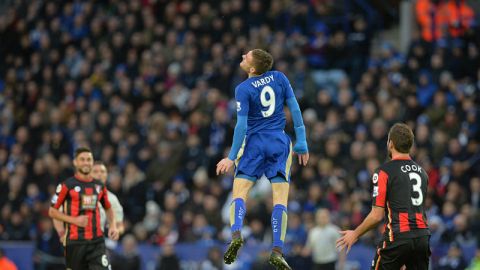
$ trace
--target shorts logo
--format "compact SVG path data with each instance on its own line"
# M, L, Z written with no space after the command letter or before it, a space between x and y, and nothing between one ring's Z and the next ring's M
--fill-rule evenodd
M372 178L373 185L374 183L375 185L378 181L378 176L379 178L378 173L375 173Z
M62 189L62 185L60 183L56 188L56 193L60 193Z
M97 200L97 196L95 195L82 195L82 209L94 209L96 208Z
M237 102L237 112L241 110L241 103L237 101L236 104Z
M102 257L101 262L102 260L102 266L106 267L109 266L109 263L106 255L104 254Z
M58 199L58 196L56 195L54 195L51 200L52 205L53 204L56 204Z
M81 190L82 189L78 186L77 185L74 189L75 192L80 192Z

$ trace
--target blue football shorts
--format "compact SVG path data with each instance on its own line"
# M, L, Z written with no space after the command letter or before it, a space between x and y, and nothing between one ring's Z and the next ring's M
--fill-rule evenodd
M293 152L291 140L285 132L281 131L274 131L270 132L259 132L246 136L244 143L239 151L235 163L236 167L235 174L235 178L244 178L253 181L255 181L265 175L272 183L290 181L290 172Z

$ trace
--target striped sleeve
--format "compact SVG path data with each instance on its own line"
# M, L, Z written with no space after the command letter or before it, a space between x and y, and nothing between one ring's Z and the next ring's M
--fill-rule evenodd
M373 206L382 207L383 209L386 205L387 188L388 180L388 175L385 171L381 170L378 170L377 172L373 174L372 179L373 185L373 189L372 196Z
M107 210L111 208L111 204L108 197L108 192L106 186L103 186L102 195L100 201L105 210Z
M57 209L59 209L63 204L69 191L67 186L64 184L66 183L62 183L57 186L55 195L52 197L51 202L51 206Z

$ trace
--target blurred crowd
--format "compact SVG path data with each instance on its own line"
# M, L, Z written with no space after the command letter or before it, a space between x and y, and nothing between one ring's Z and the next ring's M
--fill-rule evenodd
M311 250L314 263L319 263L311 239L314 228L331 221L341 228L353 228L359 224L371 208L370 174L386 159L386 135L392 123L401 121L411 125L417 138L413 157L428 173L430 179L427 203L432 246L447 246L449 256L433 257L434 264L443 269L462 269L470 264L459 246L479 244L480 233L480 32L474 16L456 32L444 31L436 38L425 37L421 17L424 6L416 5L419 24L407 53L400 53L392 42L384 41L372 51L372 41L376 30L368 18L354 9L341 22L334 19L345 11L341 1L321 0L220 1L114 0L92 1L17 0L0 15L0 195L0 240L36 240L38 252L61 255L61 250L47 215L50 198L59 182L73 174L72 155L77 146L90 146L96 159L105 162L109 170L108 188L119 197L125 212L127 254L134 254L136 242L165 246L163 259L175 265L173 245L182 242L229 241L228 208L233 175L217 177L214 173L215 164L228 153L235 122L234 87L247 77L238 67L242 54L253 48L266 48L275 58L274 68L287 74L299 100L307 129L311 161L305 169L293 164L286 243L293 247L289 258L299 265L308 264ZM268 182L261 179L247 204L248 212L244 234L247 242L269 244L271 240L270 215L272 206ZM221 267L221 252L213 248L205 267ZM380 227L377 232L368 235L361 241L373 246L381 233ZM468 5L463 1L444 0L444 5ZM290 116L287 111L287 132L293 134ZM329 209L324 211L315 218L316 209ZM421 4L436 5L436 1L426 1Z

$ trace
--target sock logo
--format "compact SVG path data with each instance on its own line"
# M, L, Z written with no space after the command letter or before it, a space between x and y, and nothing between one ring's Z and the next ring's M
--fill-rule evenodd
M278 219L277 219L273 217L272 218L272 222L273 232L276 233L278 232Z
M238 212L238 218L242 219L245 213L244 209L240 208Z

